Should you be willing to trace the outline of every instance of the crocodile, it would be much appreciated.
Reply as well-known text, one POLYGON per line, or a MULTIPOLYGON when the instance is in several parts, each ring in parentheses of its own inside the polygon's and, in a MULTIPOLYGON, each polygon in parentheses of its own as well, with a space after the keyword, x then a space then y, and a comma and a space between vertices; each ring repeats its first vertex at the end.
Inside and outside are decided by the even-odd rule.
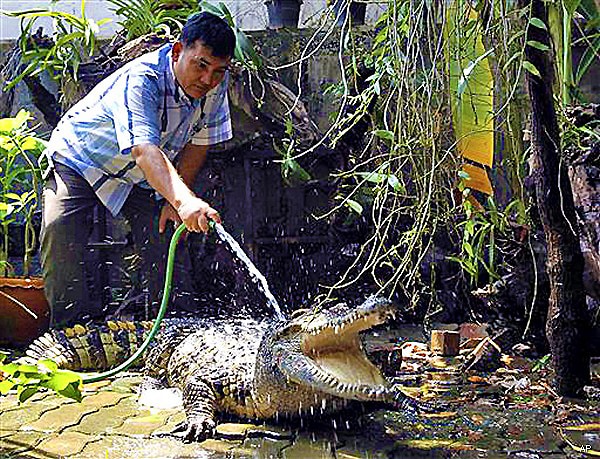
MULTIPOLYGON (((182 391, 186 421, 175 430, 187 441, 199 441, 214 435, 218 413, 228 413, 242 418, 263 420, 311 416, 334 413, 354 402, 372 402, 398 409, 408 409, 412 411, 430 408, 392 388, 377 367, 368 360, 361 344, 359 333, 389 320, 395 313, 395 307, 386 300, 378 297, 372 297, 352 309, 342 304, 319 311, 302 311, 285 320, 268 319, 261 321, 250 319, 166 320, 152 347, 145 356, 145 381, 141 387, 175 387, 182 391)), ((102 328, 87 328, 79 325, 67 330, 51 330, 33 343, 27 350, 28 359, 51 358, 62 367, 75 370, 102 369, 125 357, 139 345, 150 327, 149 323, 109 323, 102 328)))

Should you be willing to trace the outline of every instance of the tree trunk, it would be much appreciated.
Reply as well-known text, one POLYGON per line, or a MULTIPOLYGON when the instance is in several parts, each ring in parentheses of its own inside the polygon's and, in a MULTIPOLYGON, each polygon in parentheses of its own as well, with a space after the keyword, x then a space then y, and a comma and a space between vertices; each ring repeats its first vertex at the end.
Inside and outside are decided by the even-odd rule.
MULTIPOLYGON (((531 166, 535 184, 537 204, 547 243, 547 269, 550 285, 550 294, 546 328, 555 374, 555 388, 559 394, 569 396, 581 396, 583 386, 590 383, 590 374, 588 340, 589 328, 583 283, 583 258, 579 243, 576 215, 566 165, 561 159, 559 131, 552 92, 553 70, 550 51, 543 51, 531 46, 526 46, 525 53, 526 59, 534 65, 540 73, 540 77, 527 72, 527 84, 532 107, 532 121, 531 132, 532 154, 531 166)), ((529 24, 527 39, 551 46, 547 31, 529 24)), ((532 15, 547 24, 547 13, 543 0, 530 0, 532 15)))

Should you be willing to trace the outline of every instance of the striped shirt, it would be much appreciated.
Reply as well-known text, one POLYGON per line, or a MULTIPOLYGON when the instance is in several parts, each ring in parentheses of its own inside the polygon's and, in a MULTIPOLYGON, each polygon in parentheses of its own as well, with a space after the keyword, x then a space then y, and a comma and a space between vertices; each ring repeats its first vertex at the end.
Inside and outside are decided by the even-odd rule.
POLYGON ((199 145, 212 145, 232 138, 232 133, 227 94, 228 77, 203 98, 198 100, 189 98, 178 85, 174 76, 171 55, 172 44, 168 44, 155 51, 144 55, 134 60, 102 81, 87 95, 65 114, 51 136, 46 152, 46 156, 77 171, 88 181, 103 204, 115 215, 119 212, 134 185, 150 188, 131 154, 132 147, 146 143, 158 145, 172 161, 187 143, 199 145))

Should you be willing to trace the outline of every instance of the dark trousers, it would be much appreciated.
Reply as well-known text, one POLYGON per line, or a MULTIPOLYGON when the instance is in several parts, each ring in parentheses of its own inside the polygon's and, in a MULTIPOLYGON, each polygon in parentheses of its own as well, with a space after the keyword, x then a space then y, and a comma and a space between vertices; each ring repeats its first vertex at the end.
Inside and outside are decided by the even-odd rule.
MULTIPOLYGON (((99 302, 90 302, 84 260, 89 238, 93 228, 93 210, 98 205, 102 205, 88 182, 75 171, 61 164, 55 164, 54 170, 49 177, 43 192, 43 215, 41 241, 41 258, 46 294, 51 310, 50 326, 67 324, 102 317, 105 313, 102 306, 95 306, 99 302)), ((134 186, 121 211, 122 216, 126 218, 131 228, 134 247, 141 259, 140 264, 142 283, 154 306, 158 305, 160 293, 164 283, 164 276, 168 239, 167 235, 159 235, 157 227, 157 216, 161 207, 150 190, 134 186)))

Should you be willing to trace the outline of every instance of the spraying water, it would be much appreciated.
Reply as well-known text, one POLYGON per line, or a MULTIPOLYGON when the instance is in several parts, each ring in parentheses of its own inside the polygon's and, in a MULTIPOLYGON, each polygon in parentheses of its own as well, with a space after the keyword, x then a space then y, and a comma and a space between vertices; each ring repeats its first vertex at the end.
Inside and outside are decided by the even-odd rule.
POLYGON ((238 243, 223 227, 221 224, 215 224, 214 227, 219 238, 227 245, 234 255, 238 257, 243 262, 247 269, 253 282, 257 284, 259 290, 263 293, 266 298, 268 305, 274 309, 279 319, 284 319, 285 317, 277 301, 269 288, 265 278, 252 262, 238 243))

